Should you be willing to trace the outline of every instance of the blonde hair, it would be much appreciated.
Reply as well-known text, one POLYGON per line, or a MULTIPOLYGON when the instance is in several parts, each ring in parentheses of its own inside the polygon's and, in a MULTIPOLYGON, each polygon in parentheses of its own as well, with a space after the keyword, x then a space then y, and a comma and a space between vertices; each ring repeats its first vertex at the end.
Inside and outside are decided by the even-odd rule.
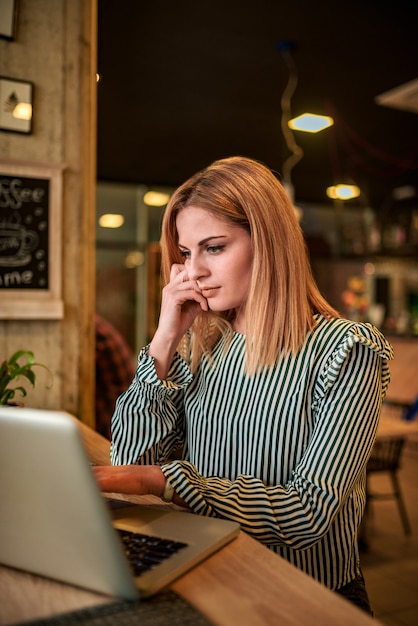
MULTIPOLYGON (((179 212, 184 208, 192 206, 204 209, 217 218, 242 227, 250 233, 253 251, 252 277, 245 309, 246 321, 246 370, 251 373, 262 367, 274 365, 281 353, 295 353, 301 348, 307 333, 315 325, 314 314, 318 312, 328 318, 339 317, 338 312, 332 308, 320 293, 313 277, 302 231, 297 220, 294 209, 283 187, 270 170, 261 163, 245 157, 232 157, 217 161, 192 177, 177 189, 171 198, 164 215, 162 227, 162 274, 164 284, 168 283, 172 264, 184 262, 179 252, 176 219, 179 212)), ((192 328, 191 340, 182 341, 180 350, 186 358, 191 357, 192 369, 196 366, 204 352, 209 354, 213 346, 222 334, 231 333, 234 311, 216 313, 209 311, 198 316, 192 328)))

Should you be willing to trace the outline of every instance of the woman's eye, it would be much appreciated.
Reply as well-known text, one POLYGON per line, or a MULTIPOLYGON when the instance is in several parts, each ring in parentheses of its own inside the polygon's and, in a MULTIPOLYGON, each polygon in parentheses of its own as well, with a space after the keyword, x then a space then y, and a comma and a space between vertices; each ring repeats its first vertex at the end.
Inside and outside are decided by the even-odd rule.
POLYGON ((186 250, 180 250, 180 255, 184 258, 189 258, 190 256, 190 252, 186 250))
POLYGON ((211 245, 213 246, 208 246, 207 251, 212 254, 215 254, 222 251, 224 248, 224 246, 222 245, 211 245))

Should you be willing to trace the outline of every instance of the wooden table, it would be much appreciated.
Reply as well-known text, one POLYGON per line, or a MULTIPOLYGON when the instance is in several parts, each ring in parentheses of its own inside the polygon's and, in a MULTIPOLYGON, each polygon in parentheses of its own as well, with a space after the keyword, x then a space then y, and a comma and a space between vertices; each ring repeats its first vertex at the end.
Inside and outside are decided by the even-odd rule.
MULTIPOLYGON (((170 588, 195 607, 212 622, 220 626, 293 626, 311 623, 323 626, 379 626, 377 620, 373 620, 353 605, 327 589, 247 535, 242 531, 235 540, 176 581, 170 588)), ((104 603, 113 599, 26 573, 0 566, 0 622, 2 626, 104 603)), ((85 445, 91 461, 109 465, 109 442, 83 424, 79 423, 85 445)), ((137 497, 128 499, 144 502, 144 498, 137 497)))

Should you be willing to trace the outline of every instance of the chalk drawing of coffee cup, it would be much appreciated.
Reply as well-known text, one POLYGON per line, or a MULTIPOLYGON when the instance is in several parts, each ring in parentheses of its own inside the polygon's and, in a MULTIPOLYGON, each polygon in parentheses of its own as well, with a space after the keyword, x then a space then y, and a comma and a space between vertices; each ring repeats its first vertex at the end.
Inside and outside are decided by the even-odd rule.
POLYGON ((35 231, 28 230, 23 226, 19 224, 7 224, 0 228, 0 266, 11 267, 23 266, 29 263, 32 257, 31 253, 37 246, 39 239, 35 231))

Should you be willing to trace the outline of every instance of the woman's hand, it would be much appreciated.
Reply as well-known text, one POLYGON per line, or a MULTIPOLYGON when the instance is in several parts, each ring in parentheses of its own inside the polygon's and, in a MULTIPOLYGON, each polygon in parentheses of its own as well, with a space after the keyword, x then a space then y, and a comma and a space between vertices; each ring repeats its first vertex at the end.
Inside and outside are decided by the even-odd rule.
POLYGON ((184 265, 175 263, 171 268, 170 281, 164 288, 162 292, 162 301, 158 327, 149 347, 149 355, 153 357, 157 374, 161 380, 165 379, 179 342, 181 338, 191 326, 198 315, 203 311, 207 311, 209 307, 206 299, 202 294, 195 280, 190 280, 184 265))
MULTIPOLYGON (((123 465, 119 466, 93 466, 92 468, 101 491, 108 493, 118 493, 136 495, 154 495, 158 497, 162 497, 166 483, 166 479, 160 467, 156 465, 123 465)), ((187 507, 186 503, 176 494, 174 494, 173 503, 179 506, 187 507)))
POLYGON ((193 323, 196 317, 203 311, 207 311, 209 307, 206 299, 202 294, 195 280, 189 280, 186 268, 181 264, 174 264, 171 269, 170 281, 164 288, 162 292, 162 302, 158 328, 157 332, 168 340, 173 340, 177 344, 180 339, 190 327, 193 323))
POLYGON ((121 465, 119 466, 93 466, 92 468, 98 482, 101 491, 119 493, 141 495, 154 495, 161 497, 164 490, 166 479, 159 466, 155 465, 121 465))

